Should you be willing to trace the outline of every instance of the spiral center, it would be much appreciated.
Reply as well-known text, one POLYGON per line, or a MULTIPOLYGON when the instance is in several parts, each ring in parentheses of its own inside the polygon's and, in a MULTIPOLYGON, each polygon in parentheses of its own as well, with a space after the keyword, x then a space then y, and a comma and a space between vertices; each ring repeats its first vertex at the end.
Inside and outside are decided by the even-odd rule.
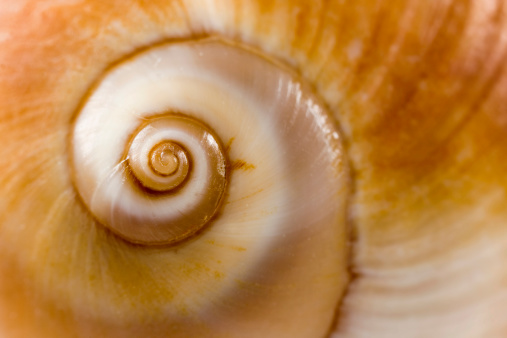
POLYGON ((149 134, 158 129, 149 124, 134 138, 129 150, 129 165, 133 175, 142 186, 153 191, 164 192, 168 192, 183 185, 190 172, 190 158, 185 148, 172 140, 163 139, 156 142, 152 142, 149 134))
POLYGON ((179 164, 179 160, 177 155, 175 151, 178 146, 170 142, 166 142, 158 145, 153 148, 151 154, 149 162, 150 166, 155 173, 162 176, 169 176, 173 174, 178 170, 179 164))

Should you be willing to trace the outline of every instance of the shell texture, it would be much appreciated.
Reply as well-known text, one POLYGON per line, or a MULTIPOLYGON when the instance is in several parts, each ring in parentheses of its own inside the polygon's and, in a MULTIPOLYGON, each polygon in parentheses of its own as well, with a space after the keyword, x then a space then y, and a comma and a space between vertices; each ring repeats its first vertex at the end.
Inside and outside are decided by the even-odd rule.
MULTIPOLYGON (((504 66, 507 43, 506 2, 502 0, 359 0, 355 1, 153 0, 0 1, 0 9, 0 289, 0 334, 7 337, 169 337, 505 337, 507 333, 507 182, 507 74, 504 66), (255 72, 249 88, 266 89, 280 71, 294 87, 287 92, 308 97, 317 104, 317 115, 297 105, 304 113, 268 114, 267 94, 279 95, 271 90, 261 95, 249 89, 236 96, 242 86, 189 81, 187 89, 198 96, 186 106, 170 106, 177 90, 120 119, 122 139, 113 155, 103 155, 103 163, 126 165, 130 137, 158 117, 178 113, 200 121, 216 135, 225 152, 230 173, 220 206, 211 221, 170 245, 123 234, 105 217, 93 207, 89 184, 81 184, 81 178, 95 173, 76 164, 74 131, 94 94, 121 68, 157 51, 188 46, 220 45, 231 53, 246 54, 250 61, 221 67, 241 69, 238 79, 255 72), (283 126, 294 116, 302 116, 296 131, 285 136, 283 126), (254 59, 277 69, 262 74, 249 62, 254 59), (303 152, 285 148, 300 148, 294 135, 306 135, 300 144, 319 143, 303 152)), ((142 86, 122 98, 131 105, 158 91, 142 86)), ((131 81, 121 81, 112 89, 126 92, 151 76, 148 70, 131 81)), ((145 161, 163 162, 161 157, 144 157, 145 161)), ((160 143, 154 142, 144 153, 151 153, 160 143)), ((180 63, 192 62, 192 58, 181 57, 180 63)), ((195 76, 207 77, 205 70, 195 76)))

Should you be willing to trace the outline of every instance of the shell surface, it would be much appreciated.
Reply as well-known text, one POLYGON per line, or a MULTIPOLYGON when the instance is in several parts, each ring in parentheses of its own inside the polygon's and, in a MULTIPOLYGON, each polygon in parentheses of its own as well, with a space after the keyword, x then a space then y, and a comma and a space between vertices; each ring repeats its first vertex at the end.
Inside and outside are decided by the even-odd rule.
MULTIPOLYGON (((170 332, 184 336, 190 326, 203 336, 238 331, 266 337, 270 323, 279 323, 280 336, 318 336, 327 333, 340 337, 504 337, 507 331, 506 270, 503 258, 507 252, 507 160, 506 76, 504 64, 506 45, 505 2, 484 0, 428 1, 193 1, 54 1, 50 3, 35 1, 2 2, 0 9, 0 181, 0 276, 10 276, 0 281, 0 327, 7 336, 163 336, 170 332), (209 244, 211 249, 190 250, 196 242, 191 238, 181 242, 190 260, 180 266, 181 285, 174 285, 162 265, 167 263, 165 249, 127 244, 94 219, 85 204, 75 202, 79 195, 72 185, 67 147, 73 114, 91 86, 118 60, 157 43, 183 40, 210 35, 220 36, 254 48, 294 68, 317 93, 339 123, 353 178, 348 217, 352 230, 351 281, 336 315, 329 307, 314 311, 297 309, 299 314, 281 319, 274 303, 294 309, 295 280, 317 293, 324 278, 311 280, 297 279, 298 264, 312 262, 311 268, 344 267, 342 248, 334 264, 289 257, 299 252, 297 247, 287 250, 285 260, 270 263, 273 268, 292 266, 290 273, 269 288, 262 274, 251 273, 254 283, 237 284, 253 302, 241 312, 196 312, 218 302, 230 288, 214 288, 198 281, 214 281, 214 271, 230 276, 234 270, 202 264, 201 258, 213 252, 229 258, 231 266, 244 264, 221 240, 209 244), (315 314, 314 323, 323 322, 329 327, 316 333, 299 329, 299 325, 315 314), (178 305, 172 318, 187 318, 184 322, 162 323, 168 301, 178 305), (237 318, 258 318, 255 330, 237 318), (204 313, 212 328, 191 320, 204 313), (164 282, 180 294, 159 287, 164 282), (337 318, 334 333, 329 328, 333 317, 337 318)), ((336 277, 334 303, 338 303, 347 276, 336 277)), ((233 294, 221 309, 232 309, 246 300, 233 294)), ((202 234, 212 233, 217 224, 208 224, 202 234)), ((244 157, 230 154, 233 161, 244 157)), ((237 239, 237 232, 226 235, 237 239)), ((236 175, 248 175, 239 169, 236 175)))
MULTIPOLYGON (((346 217, 345 213, 349 179, 338 129, 323 103, 293 70, 249 48, 217 38, 171 41, 138 51, 119 60, 93 83, 73 109, 59 110, 59 115, 67 114, 67 146, 43 154, 58 160, 67 174, 63 177, 47 171, 48 178, 24 187, 25 192, 46 217, 42 225, 34 214, 25 215, 24 227, 16 238, 15 218, 23 216, 12 210, 5 218, 2 229, 13 241, 12 249, 24 241, 33 249, 32 254, 19 256, 22 273, 31 273, 29 289, 34 293, 33 301, 37 306, 62 308, 69 316, 70 326, 50 335, 136 336, 140 333, 162 337, 168 331, 172 337, 205 336, 296 336, 324 335, 329 331, 346 282, 346 217), (50 249, 58 236, 61 240, 58 252, 50 249), (47 191, 56 195, 52 201, 44 195, 47 191), (86 268, 69 271, 73 266, 86 268), (41 258, 48 264, 38 265, 41 258)), ((51 135, 64 126, 54 125, 43 132, 51 135)), ((57 327, 62 318, 46 312, 57 327)))

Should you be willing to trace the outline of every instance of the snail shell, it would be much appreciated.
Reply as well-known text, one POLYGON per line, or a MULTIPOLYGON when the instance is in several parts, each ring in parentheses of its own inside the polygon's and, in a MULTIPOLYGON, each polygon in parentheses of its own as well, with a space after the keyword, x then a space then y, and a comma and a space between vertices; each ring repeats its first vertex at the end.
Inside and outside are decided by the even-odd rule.
MULTIPOLYGON (((218 210, 227 186, 226 172, 232 169, 220 139, 229 140, 231 150, 239 148, 251 169, 247 177, 255 184, 242 188, 234 181, 228 194, 228 201, 245 200, 241 212, 271 213, 284 216, 255 217, 259 234, 263 228, 283 229, 297 220, 305 227, 315 223, 337 228, 335 212, 325 217, 325 209, 321 209, 322 219, 316 223, 309 215, 313 215, 311 200, 341 203, 345 195, 343 179, 345 175, 340 165, 341 151, 337 132, 315 97, 289 73, 255 55, 222 42, 197 41, 159 46, 133 57, 107 74, 84 104, 76 119, 72 138, 73 164, 77 189, 93 215, 102 223, 121 236, 135 243, 158 244, 174 243, 193 234, 210 221, 218 210), (163 170, 162 162, 156 159, 161 147, 179 148, 171 176, 155 171, 154 163, 163 170), (301 213, 291 210, 298 198, 308 199, 301 213), (329 172, 320 170, 319 178, 315 173, 321 167, 330 167, 329 172), (188 115, 164 114, 164 112, 178 111, 188 115), (210 124, 214 132, 204 124, 210 124)), ((231 211, 226 205, 223 214, 231 211)), ((244 222, 245 217, 236 217, 244 222)))
MULTIPOLYGON (((215 335, 312 337, 325 335, 320 325, 328 326, 327 334, 344 337, 504 337, 507 331, 506 270, 504 259, 507 249, 506 111, 507 81, 505 70, 505 1, 288 1, 91 1, 3 1, 0 7, 0 114, 0 276, 0 292, 0 328, 7 336, 164 336, 215 335), (215 277, 242 274, 237 269, 219 268, 228 258, 245 267, 242 255, 231 255, 239 237, 236 231, 223 232, 209 241, 210 248, 197 246, 199 239, 221 228, 219 222, 206 223, 200 231, 169 246, 133 244, 92 213, 76 183, 68 144, 72 134, 71 120, 86 92, 111 65, 132 53, 164 41, 176 41, 209 35, 221 36, 254 47, 292 67, 309 83, 339 122, 353 180, 347 219, 352 228, 350 264, 351 281, 336 312, 328 307, 304 308, 301 298, 317 299, 330 294, 322 285, 337 266, 344 267, 343 256, 333 249, 316 246, 317 254, 329 251, 336 255, 336 262, 313 260, 307 253, 299 255, 298 243, 286 250, 285 258, 268 264, 280 275, 254 273, 245 278, 226 280, 245 292, 227 292, 234 289, 216 287, 215 277), (168 273, 167 248, 187 259, 168 273), (307 266, 323 272, 313 278, 304 275, 307 266), (280 315, 276 305, 294 309, 289 316, 280 315), (220 304, 231 311, 214 312, 210 304, 220 304), (211 265, 200 260, 203 256, 220 257, 211 265), (167 324, 162 318, 182 319, 167 324)), ((220 207, 227 206, 225 198, 237 181, 260 170, 233 170, 220 207)), ((234 141, 228 154, 229 166, 245 156, 234 141)), ((212 121, 205 123, 218 135, 226 150, 229 141, 212 121)), ((341 289, 347 279, 344 273, 330 275, 341 289)), ((240 231, 246 242, 257 235, 240 231)), ((309 237, 314 244, 331 236, 309 237)), ((277 236, 270 233, 261 236, 270 240, 277 236)), ((133 135, 126 135, 122 150, 133 135)))
MULTIPOLYGON (((52 153, 53 158, 68 159, 68 184, 61 186, 49 208, 42 232, 32 238, 35 261, 24 262, 34 272, 32 288, 47 302, 63 307, 80 321, 99 323, 88 330, 95 335, 135 334, 136 330, 113 332, 111 328, 137 326, 147 334, 157 336, 169 331, 173 337, 204 336, 234 336, 283 335, 299 336, 322 335, 329 330, 347 277, 345 261, 346 249, 345 204, 348 194, 348 174, 338 129, 322 102, 309 85, 288 67, 248 47, 216 38, 167 42, 145 49, 118 61, 95 82, 75 110, 68 110, 67 145, 52 153), (55 255, 46 245, 54 240, 54 233, 77 241, 61 243, 60 251, 80 249, 74 255, 55 255), (46 260, 51 263, 40 272, 35 264, 42 252, 47 252, 46 260), (61 276, 61 270, 78 262, 86 268, 61 276), (299 317, 300 325, 292 325, 294 317, 299 317)), ((45 190, 30 190, 34 203, 50 201, 36 197, 45 190)))

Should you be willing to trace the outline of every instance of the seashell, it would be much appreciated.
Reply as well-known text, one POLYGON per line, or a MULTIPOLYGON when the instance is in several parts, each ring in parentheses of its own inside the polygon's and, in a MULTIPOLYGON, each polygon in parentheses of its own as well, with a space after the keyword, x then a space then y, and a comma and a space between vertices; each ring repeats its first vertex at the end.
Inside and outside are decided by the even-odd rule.
POLYGON ((504 337, 507 332, 504 255, 507 251, 506 140, 505 10, 502 1, 276 1, 95 1, 3 1, 0 9, 0 249, 0 332, 6 337, 141 337, 504 337), (191 121, 216 139, 219 161, 227 168, 214 204, 192 227, 181 229, 150 214, 133 217, 134 204, 122 204, 129 195, 159 202, 178 198, 192 182, 196 168, 194 149, 170 138, 146 143, 134 141, 154 124, 173 119, 191 121), (94 121, 89 115, 101 89, 139 64, 146 70, 117 83, 101 98, 112 105, 94 121), (193 100, 174 100, 178 91, 157 92, 156 84, 179 72, 192 76, 183 81, 193 100), (189 166, 183 165, 179 184, 163 180, 187 159, 189 166), (176 55, 169 67, 157 72, 153 68, 169 59, 165 53, 176 55), (114 178, 97 182, 95 167, 114 178), (113 110, 122 114, 118 122, 106 121, 113 110))
POLYGON ((243 178, 233 173, 227 200, 221 214, 235 215, 228 221, 236 232, 245 227, 244 223, 254 220, 257 233, 275 233, 300 227, 339 227, 336 221, 344 211, 329 212, 327 207, 314 205, 308 200, 300 211, 295 211, 292 206, 298 203, 297 198, 312 199, 335 206, 343 205, 345 172, 340 164, 342 151, 338 139, 338 133, 316 98, 291 75, 258 56, 218 41, 196 41, 158 46, 131 58, 118 66, 105 76, 88 98, 76 119, 72 138, 73 164, 77 189, 90 211, 100 222, 131 242, 151 244, 173 243, 194 234, 214 217, 224 196, 227 184, 226 172, 235 164, 228 164, 221 140, 228 140, 231 156, 247 159, 252 170, 243 178), (187 164, 183 172, 165 176, 154 171, 151 160, 159 147, 180 146, 180 154, 187 164), (322 215, 318 221, 307 215, 314 213, 322 215), (250 185, 236 183, 241 179, 250 180, 250 185), (321 168, 319 178, 314 174, 317 168, 321 168))
MULTIPOLYGON (((41 195, 46 189, 44 184, 26 187, 32 203, 48 203, 47 221, 42 226, 52 234, 39 233, 30 240, 33 261, 22 262, 33 274, 31 288, 39 301, 63 308, 73 317, 71 327, 49 335, 137 336, 141 331, 143 335, 180 337, 201 336, 325 335, 329 329, 346 280, 346 235, 345 204, 348 194, 348 175, 338 129, 322 101, 302 78, 286 66, 248 47, 215 38, 172 41, 147 48, 116 62, 96 80, 75 108, 58 114, 67 114, 67 146, 51 153, 54 158, 60 158, 67 173, 64 186, 51 188, 58 197, 52 201, 41 195), (55 231, 65 238, 58 251, 80 251, 55 257, 41 238, 52 244, 55 231), (76 264, 86 268, 61 277, 61 271, 76 264), (48 252, 45 259, 52 263, 39 270, 37 265, 43 252, 48 252)), ((25 222, 30 230, 38 225, 39 218, 31 214, 32 224, 25 222)))

